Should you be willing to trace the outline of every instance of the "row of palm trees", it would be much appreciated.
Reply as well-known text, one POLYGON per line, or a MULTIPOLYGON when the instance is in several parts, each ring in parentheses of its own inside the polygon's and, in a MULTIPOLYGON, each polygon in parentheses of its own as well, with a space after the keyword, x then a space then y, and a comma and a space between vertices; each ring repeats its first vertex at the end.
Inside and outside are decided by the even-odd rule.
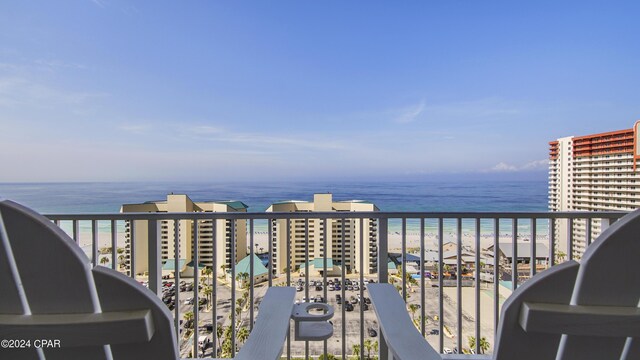
MULTIPOLYGON (((216 323, 217 347, 220 351, 219 355, 223 357, 229 357, 233 356, 232 339, 232 326, 236 327, 236 338, 237 342, 236 347, 246 341, 250 334, 250 330, 245 326, 243 326, 242 313, 249 303, 249 289, 247 280, 249 277, 249 273, 243 272, 236 275, 236 280, 242 283, 241 289, 243 290, 242 294, 236 301, 235 313, 236 317, 236 323, 226 326, 216 323)), ((213 285, 213 278, 214 272, 212 267, 205 267, 202 271, 203 276, 200 280, 202 284, 202 293, 208 299, 207 308, 211 306, 213 301, 212 296, 214 292, 213 285)), ((188 323, 193 320, 193 312, 188 312, 184 314, 185 320, 188 323)), ((222 264, 221 269, 225 275, 227 266, 222 264)), ((190 332, 187 336, 191 336, 190 332)))
MULTIPOLYGON (((370 339, 365 339, 363 345, 364 345, 364 349, 367 353, 366 354, 366 359, 369 360, 376 358, 378 357, 376 356, 372 357, 371 353, 377 354, 379 349, 379 346, 378 341, 373 341, 370 339)), ((362 348, 361 350, 360 344, 354 344, 352 348, 352 352, 355 357, 359 358, 362 348)))
MULTIPOLYGON (((118 263, 118 267, 121 271, 121 269, 125 264, 126 257, 124 255, 124 248, 118 246, 117 251, 118 256, 117 259, 118 263)), ((112 253, 112 249, 109 247, 104 247, 99 250, 99 253, 103 255, 112 253)), ((106 266, 106 264, 110 262, 110 257, 106 256, 102 256, 99 261, 101 265, 106 266)))

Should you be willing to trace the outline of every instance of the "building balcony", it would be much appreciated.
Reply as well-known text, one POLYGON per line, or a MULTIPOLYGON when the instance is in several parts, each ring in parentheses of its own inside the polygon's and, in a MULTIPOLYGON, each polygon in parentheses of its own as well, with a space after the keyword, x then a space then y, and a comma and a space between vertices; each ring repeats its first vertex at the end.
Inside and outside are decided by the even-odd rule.
MULTIPOLYGON (((321 297, 335 308, 334 336, 325 342, 298 342, 290 339, 289 345, 285 344, 283 355, 292 358, 317 357, 325 353, 344 358, 353 356, 355 344, 365 349, 364 340, 379 341, 369 330, 380 333, 373 310, 357 301, 350 310, 336 302, 337 293, 345 300, 368 297, 368 290, 361 286, 356 290, 328 290, 329 286, 311 285, 311 281, 327 284, 330 279, 357 281, 394 282, 408 304, 417 305, 412 315, 416 320, 416 326, 437 350, 444 352, 455 349, 470 351, 468 337, 485 338, 489 346, 487 353, 491 353, 502 304, 512 291, 538 272, 556 262, 556 248, 566 249, 574 235, 581 236, 587 230, 577 224, 584 219, 596 219, 601 230, 626 213, 620 212, 456 212, 448 213, 426 212, 333 212, 325 213, 155 213, 47 215, 77 242, 94 263, 100 265, 102 257, 111 260, 107 265, 143 283, 161 299, 168 299, 168 305, 176 320, 175 326, 182 357, 195 356, 218 357, 222 341, 210 325, 219 324, 224 328, 235 323, 237 332, 243 327, 250 329, 258 314, 260 303, 267 287, 297 284, 300 278, 304 290, 297 292, 297 299, 321 297), (306 273, 301 277, 291 260, 300 248, 284 245, 277 250, 285 264, 268 263, 261 269, 256 262, 251 267, 239 269, 235 263, 222 264, 220 259, 241 259, 237 254, 256 255, 260 247, 267 260, 274 258, 267 253, 273 249, 268 234, 269 219, 298 221, 332 219, 351 221, 372 218, 378 231, 342 236, 341 232, 331 234, 332 259, 335 270, 306 273), (216 259, 216 243, 229 241, 226 236, 212 234, 207 252, 211 251, 213 275, 186 270, 175 272, 165 268, 179 268, 179 261, 172 252, 182 245, 178 239, 170 239, 173 246, 163 257, 160 223, 164 221, 200 221, 224 220, 228 223, 246 221, 246 229, 255 228, 254 234, 240 234, 237 226, 228 226, 232 238, 247 242, 241 246, 229 246, 230 253, 216 259), (513 272, 510 266, 487 267, 494 259, 487 257, 485 250, 497 244, 510 243, 527 248, 543 267, 532 266, 513 272), (492 275, 490 280, 471 276, 461 281, 451 281, 434 275, 450 273, 457 264, 467 269, 485 268, 492 275), (167 296, 167 289, 181 282, 203 284, 215 290, 213 295, 207 295, 196 286, 190 291, 175 291, 175 295, 167 296), (376 248, 366 252, 369 259, 359 257, 361 251, 353 251, 357 243, 367 241, 375 235, 376 248), (125 233, 126 223, 146 227, 147 237, 134 236, 137 232, 125 233), (567 219, 576 223, 579 233, 560 234, 559 230, 567 219), (124 246, 128 238, 132 250, 123 263, 118 261, 118 249, 124 246), (200 336, 209 337, 211 346, 202 354, 196 346, 200 336), (402 222, 413 225, 425 223, 425 229, 411 228, 404 233, 395 225, 402 222), (248 288, 240 287, 233 279, 246 271, 248 288), (185 317, 190 312, 197 329, 187 331, 185 317), (199 299, 212 297, 214 306, 198 305, 199 299), (350 257, 342 267, 339 261, 343 248, 350 257), (402 254, 403 264, 394 263, 396 253, 402 254), (113 223, 107 232, 97 224, 113 223), (449 301, 458 294, 463 298, 462 302, 449 301), (476 305, 475 298, 482 298, 482 306, 476 305), (403 276, 397 272, 403 268, 409 276, 403 276), (420 263, 421 253, 425 262, 420 263)), ((193 243, 192 256, 187 256, 186 263, 201 264, 204 247, 201 240, 193 243)), ((576 243, 566 257, 578 257, 584 249, 576 243)), ((239 349, 243 342, 233 340, 239 349)), ((330 246, 317 239, 319 246, 330 246)), ((380 359, 387 359, 386 354, 379 353, 380 359)), ((366 350, 358 357, 365 359, 366 350)))

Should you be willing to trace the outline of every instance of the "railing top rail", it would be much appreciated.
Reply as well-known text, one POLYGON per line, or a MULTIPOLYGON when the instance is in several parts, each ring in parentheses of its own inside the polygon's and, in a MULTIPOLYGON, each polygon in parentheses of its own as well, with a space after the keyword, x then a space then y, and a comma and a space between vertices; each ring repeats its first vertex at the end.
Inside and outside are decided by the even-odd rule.
POLYGON ((584 219, 604 218, 617 219, 628 213, 623 211, 612 211, 594 212, 588 211, 566 212, 410 212, 387 212, 383 211, 363 212, 339 211, 335 212, 200 212, 196 213, 192 212, 186 213, 175 212, 157 213, 106 213, 84 214, 45 214, 50 220, 201 220, 224 219, 341 219, 367 219, 371 218, 382 219, 441 219, 453 219, 457 218, 468 219, 584 219))

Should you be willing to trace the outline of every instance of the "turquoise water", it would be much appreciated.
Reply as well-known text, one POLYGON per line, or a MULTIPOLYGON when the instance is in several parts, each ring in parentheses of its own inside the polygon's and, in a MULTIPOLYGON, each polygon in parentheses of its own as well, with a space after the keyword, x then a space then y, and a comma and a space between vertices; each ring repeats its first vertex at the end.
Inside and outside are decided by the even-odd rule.
MULTIPOLYGON (((225 184, 213 183, 162 182, 152 183, 127 182, 109 183, 0 183, 0 197, 16 201, 45 214, 64 213, 118 213, 122 204, 166 199, 168 193, 185 193, 194 201, 239 200, 248 205, 250 212, 263 212, 271 203, 283 200, 299 200, 312 201, 314 193, 332 192, 335 200, 366 200, 372 202, 382 211, 453 211, 468 212, 481 211, 510 212, 547 210, 547 181, 437 181, 319 182, 266 182, 225 184)), ((407 232, 419 233, 419 222, 411 220, 407 222, 407 232)), ((481 221, 482 233, 493 231, 493 220, 481 221)), ((463 220, 463 232, 472 232, 475 227, 474 221, 463 220)), ((390 221, 389 231, 399 232, 402 224, 398 221, 390 221)), ((426 232, 435 232, 438 224, 434 221, 426 221, 426 232)), ((502 233, 510 231, 512 222, 503 220, 500 224, 502 233)), ((530 224, 523 220, 519 225, 519 232, 528 233, 530 224)), ((445 232, 455 231, 455 222, 445 220, 445 232)), ((538 232, 542 234, 547 230, 547 222, 538 222, 538 232)))

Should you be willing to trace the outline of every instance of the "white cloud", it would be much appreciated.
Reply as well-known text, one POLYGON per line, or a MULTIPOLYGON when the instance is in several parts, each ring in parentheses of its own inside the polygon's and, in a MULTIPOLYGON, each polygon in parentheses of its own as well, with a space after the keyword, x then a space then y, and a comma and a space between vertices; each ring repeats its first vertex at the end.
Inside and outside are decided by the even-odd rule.
POLYGON ((548 159, 544 159, 542 160, 538 160, 532 161, 526 164, 521 167, 522 170, 535 170, 548 169, 549 163, 548 159))
POLYGON ((426 105, 425 99, 419 103, 405 108, 400 111, 400 114, 393 120, 397 123, 409 123, 414 121, 424 112, 426 105))
POLYGON ((518 169, 516 166, 510 165, 504 162, 501 162, 491 168, 490 171, 499 172, 508 172, 517 171, 518 169))
POLYGON ((101 8, 106 8, 107 2, 108 1, 102 0, 91 0, 91 2, 95 4, 97 6, 101 8))
POLYGON ((507 172, 528 171, 545 170, 548 166, 548 160, 544 159, 542 160, 538 160, 532 161, 520 166, 513 165, 503 162, 501 162, 490 168, 483 171, 484 172, 507 172))
POLYGON ((62 105, 75 105, 83 103, 88 100, 108 96, 106 93, 96 93, 77 91, 72 91, 56 88, 23 78, 15 77, 0 78, 0 106, 11 106, 13 105, 39 107, 54 107, 62 105))
POLYGON ((338 150, 345 149, 347 145, 334 139, 328 140, 324 140, 317 134, 309 134, 289 135, 289 136, 230 131, 220 127, 205 125, 199 125, 186 128, 182 127, 176 131, 182 132, 183 136, 196 140, 222 142, 235 144, 248 148, 290 148, 324 150, 338 150))

